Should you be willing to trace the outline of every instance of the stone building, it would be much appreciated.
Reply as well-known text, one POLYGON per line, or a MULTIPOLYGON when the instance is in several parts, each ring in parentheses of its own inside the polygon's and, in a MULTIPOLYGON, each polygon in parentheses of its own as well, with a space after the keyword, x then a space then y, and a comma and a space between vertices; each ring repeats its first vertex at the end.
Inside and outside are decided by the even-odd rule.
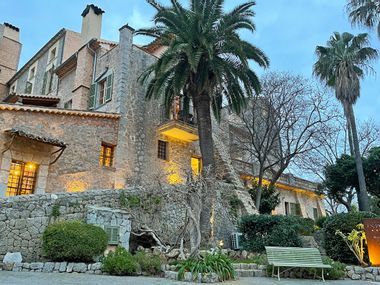
MULTIPOLYGON (((18 28, 8 24, 0 25, 0 97, 3 101, 0 105, 0 197, 60 192, 76 192, 98 189, 122 189, 135 185, 148 185, 154 180, 159 179, 171 184, 183 183, 190 172, 197 176, 201 170, 201 157, 199 149, 197 129, 194 120, 181 121, 181 101, 174 105, 173 110, 166 110, 160 100, 145 101, 145 88, 137 80, 140 74, 161 55, 163 48, 156 43, 146 46, 140 46, 133 43, 133 30, 128 24, 119 29, 119 42, 114 42, 102 39, 101 34, 103 10, 93 5, 87 5, 82 14, 82 28, 80 33, 61 28, 24 66, 17 70, 21 47, 18 28)), ((321 198, 315 192, 315 185, 301 179, 284 177, 277 185, 281 193, 282 203, 276 210, 276 214, 295 214, 313 218, 325 214, 321 198)), ((232 161, 228 141, 223 140, 223 131, 216 126, 214 136, 217 166, 220 178, 242 187, 241 172, 232 161)))

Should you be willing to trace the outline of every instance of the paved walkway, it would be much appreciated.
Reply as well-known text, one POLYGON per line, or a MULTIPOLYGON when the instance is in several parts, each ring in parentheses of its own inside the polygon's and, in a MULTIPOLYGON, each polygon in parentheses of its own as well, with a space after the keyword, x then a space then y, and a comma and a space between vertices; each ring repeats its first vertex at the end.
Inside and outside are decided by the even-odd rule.
MULTIPOLYGON (((72 274, 58 273, 37 273, 0 271, 0 284, 3 285, 177 285, 181 284, 183 285, 198 284, 198 283, 179 282, 160 278, 134 277, 120 277, 71 273, 72 274)), ((300 280, 282 279, 279 283, 276 279, 268 278, 241 278, 240 280, 231 282, 219 283, 217 284, 226 285, 300 285, 365 285, 380 284, 380 283, 359 281, 327 281, 323 283, 317 280, 300 280)))

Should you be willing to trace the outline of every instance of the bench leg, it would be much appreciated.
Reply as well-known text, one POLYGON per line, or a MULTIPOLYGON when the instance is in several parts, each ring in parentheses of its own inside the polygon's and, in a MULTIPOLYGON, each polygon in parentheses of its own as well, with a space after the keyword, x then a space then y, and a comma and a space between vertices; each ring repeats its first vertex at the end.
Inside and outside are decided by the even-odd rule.
POLYGON ((278 272, 277 270, 278 274, 278 279, 280 282, 280 267, 278 265, 278 272))
POLYGON ((274 272, 275 266, 273 264, 272 269, 272 277, 271 275, 272 279, 274 276, 274 272))
POLYGON ((323 282, 325 282, 324 275, 324 268, 322 268, 322 278, 323 282))

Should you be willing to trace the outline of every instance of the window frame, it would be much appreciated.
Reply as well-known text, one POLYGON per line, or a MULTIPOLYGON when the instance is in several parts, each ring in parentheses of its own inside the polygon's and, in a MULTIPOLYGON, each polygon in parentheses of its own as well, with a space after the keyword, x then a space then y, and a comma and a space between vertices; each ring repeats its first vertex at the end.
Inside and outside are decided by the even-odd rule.
POLYGON ((26 162, 18 160, 12 160, 10 165, 7 185, 6 192, 6 197, 25 195, 31 195, 35 193, 37 183, 38 175, 39 165, 32 162, 26 162), (19 165, 19 169, 20 173, 19 175, 11 173, 13 165, 19 165), (27 165, 32 165, 35 169, 32 171, 27 169, 27 165), (17 181, 11 181, 14 175, 17 181), (13 186, 9 185, 13 183, 17 183, 13 186), (14 192, 13 195, 10 195, 11 192, 14 192), (27 189, 29 185, 31 189, 27 189), (15 191, 11 191, 13 188, 15 191), (17 178, 18 175, 18 180, 17 178))
POLYGON ((99 160, 99 165, 102 167, 109 168, 113 168, 114 162, 114 158, 115 150, 116 146, 112 144, 104 142, 102 142, 101 145, 99 160), (108 156, 105 155, 107 149, 109 149, 111 150, 111 154, 108 156), (106 165, 107 158, 108 159, 110 159, 110 161, 109 165, 106 165))
POLYGON ((118 245, 120 241, 120 226, 113 226, 108 225, 104 226, 104 231, 106 232, 108 240, 107 239, 107 244, 110 245, 118 245), (116 239, 113 239, 114 236, 115 238, 114 230, 118 231, 117 232, 116 235, 116 239))
POLYGON ((64 104, 64 109, 72 109, 72 103, 73 101, 74 100, 71 99, 67 100, 64 104))
POLYGON ((159 138, 157 145, 157 155, 158 159, 165 160, 163 161, 168 161, 169 159, 169 147, 168 149, 169 144, 168 141, 167 141, 160 139, 159 138))

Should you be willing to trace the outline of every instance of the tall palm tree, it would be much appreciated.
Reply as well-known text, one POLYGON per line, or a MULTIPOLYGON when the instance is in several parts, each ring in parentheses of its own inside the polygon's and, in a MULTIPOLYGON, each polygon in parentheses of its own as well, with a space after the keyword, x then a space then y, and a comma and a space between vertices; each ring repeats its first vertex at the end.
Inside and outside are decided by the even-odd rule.
POLYGON ((377 26, 377 32, 380 39, 380 1, 376 0, 348 0, 347 6, 347 10, 349 14, 349 17, 353 25, 354 24, 358 24, 366 26, 370 28, 377 26))
POLYGON ((368 63, 378 57, 378 51, 368 46, 368 34, 364 33, 355 36, 346 32, 341 34, 336 31, 328 42, 326 47, 322 46, 316 46, 316 52, 318 59, 313 68, 314 74, 331 87, 335 89, 336 98, 341 102, 352 136, 353 148, 358 176, 359 184, 358 199, 360 211, 369 211, 369 206, 368 195, 367 193, 359 144, 353 107, 360 95, 360 81, 366 72, 372 70, 368 63))
POLYGON ((171 0, 171 6, 163 6, 153 0, 147 0, 156 10, 154 17, 155 28, 141 29, 135 33, 153 37, 167 48, 160 58, 141 75, 140 82, 148 83, 146 98, 163 98, 165 103, 169 106, 175 96, 180 94, 186 98, 192 99, 197 118, 201 152, 204 168, 208 170, 208 174, 214 175, 214 154, 212 134, 211 113, 210 109, 213 109, 214 114, 218 119, 223 101, 228 103, 233 111, 239 113, 246 103, 246 98, 252 95, 252 92, 260 92, 260 82, 254 71, 249 66, 250 59, 265 69, 269 65, 269 61, 265 54, 259 49, 239 36, 238 31, 242 30, 255 31, 255 26, 251 18, 256 14, 252 10, 255 3, 253 0, 238 6, 229 12, 223 10, 224 0, 189 0, 189 8, 184 7, 176 0, 171 0))

